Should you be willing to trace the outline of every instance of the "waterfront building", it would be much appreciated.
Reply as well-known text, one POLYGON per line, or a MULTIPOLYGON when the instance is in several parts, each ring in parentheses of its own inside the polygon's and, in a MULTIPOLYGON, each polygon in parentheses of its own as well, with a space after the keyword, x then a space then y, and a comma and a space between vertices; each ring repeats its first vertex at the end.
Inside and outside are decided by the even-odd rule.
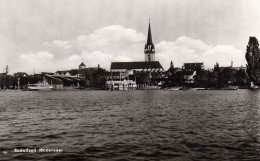
POLYGON ((54 79, 60 79, 63 83, 64 86, 86 86, 90 87, 103 86, 100 84, 105 84, 106 79, 107 79, 106 75, 108 75, 105 69, 100 68, 100 67, 99 63, 97 67, 86 67, 86 65, 82 62, 79 66, 79 68, 77 69, 66 70, 62 71, 58 71, 52 76, 48 75, 49 78, 54 79))
POLYGON ((134 80, 136 79, 134 75, 139 72, 147 72, 150 74, 150 78, 152 78, 152 74, 151 73, 159 72, 163 72, 163 68, 160 63, 159 61, 155 61, 155 48, 152 39, 152 35, 150 21, 149 22, 147 38, 147 41, 145 45, 144 50, 145 61, 127 62, 111 62, 110 73, 110 74, 111 75, 107 76, 109 80, 134 80))
POLYGON ((217 62, 214 66, 213 72, 218 73, 222 73, 225 77, 227 80, 228 84, 237 84, 241 85, 242 84, 246 84, 246 78, 247 76, 246 67, 241 66, 239 67, 233 67, 233 61, 231 61, 231 65, 229 66, 219 66, 219 65, 217 62))
POLYGON ((110 69, 113 74, 113 79, 129 79, 129 77, 137 72, 144 71, 152 72, 163 71, 163 67, 161 65, 158 61, 152 61, 148 62, 145 61, 141 62, 113 62, 111 63, 111 67, 110 69))
POLYGON ((59 71, 55 72, 55 74, 54 75, 69 76, 83 77, 87 74, 91 74, 95 72, 99 67, 99 64, 98 67, 89 67, 87 68, 85 64, 82 62, 79 66, 79 68, 78 69, 74 69, 59 71))
POLYGON ((182 66, 183 72, 183 76, 185 84, 186 83, 194 83, 194 77, 196 76, 196 72, 199 70, 204 69, 204 63, 202 62, 196 62, 192 63, 184 63, 183 68, 182 66))
POLYGON ((214 64, 214 71, 224 72, 222 71, 224 70, 230 70, 234 71, 243 70, 241 71, 246 72, 246 67, 243 67, 242 65, 239 67, 233 67, 233 61, 231 61, 231 65, 229 66, 219 66, 218 62, 217 61, 215 66, 214 64))

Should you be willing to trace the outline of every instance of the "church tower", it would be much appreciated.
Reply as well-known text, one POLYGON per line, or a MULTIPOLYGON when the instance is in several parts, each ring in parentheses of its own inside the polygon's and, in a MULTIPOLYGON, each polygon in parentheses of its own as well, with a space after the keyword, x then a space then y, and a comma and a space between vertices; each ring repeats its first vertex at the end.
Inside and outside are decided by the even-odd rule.
POLYGON ((155 49, 154 45, 152 41, 152 37, 150 23, 150 19, 149 21, 149 26, 148 30, 147 43, 146 42, 144 50, 145 56, 145 60, 146 62, 155 61, 155 49))
POLYGON ((86 65, 82 62, 79 66, 79 70, 87 68, 86 67, 86 65))

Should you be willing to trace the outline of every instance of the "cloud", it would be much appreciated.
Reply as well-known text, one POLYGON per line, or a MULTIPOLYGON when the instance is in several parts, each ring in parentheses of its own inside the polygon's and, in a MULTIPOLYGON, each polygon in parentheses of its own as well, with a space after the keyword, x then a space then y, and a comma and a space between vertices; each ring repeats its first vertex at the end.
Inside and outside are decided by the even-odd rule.
POLYGON ((78 55, 73 55, 69 57, 68 60, 71 61, 76 61, 80 60, 80 56, 78 55))
MULTIPOLYGON (((111 61, 139 61, 144 59, 143 49, 146 37, 143 33, 139 33, 132 29, 119 25, 111 25, 96 30, 88 35, 80 35, 71 40, 58 40, 58 39, 43 43, 44 50, 48 51, 48 53, 39 52, 34 54, 24 54, 20 57, 20 61, 26 61, 27 65, 35 66, 43 71, 50 71, 54 72, 57 70, 65 70, 73 68, 77 68, 83 60, 87 67, 97 67, 98 63, 102 68, 110 69, 111 61), (48 57, 53 59, 48 59, 48 63, 53 65, 51 66, 46 66, 44 60, 47 60, 48 57)), ((28 67, 21 66, 20 70, 21 69, 28 71, 28 67)))
POLYGON ((112 55, 105 53, 101 51, 97 51, 91 52, 90 53, 86 51, 83 51, 81 54, 81 56, 86 63, 88 67, 97 67, 97 66, 99 63, 101 67, 109 69, 110 68, 110 64, 113 57, 112 55))
POLYGON ((70 41, 54 40, 50 42, 44 42, 43 45, 44 46, 47 48, 49 48, 49 50, 57 50, 55 51, 59 50, 64 52, 65 51, 71 48, 72 46, 70 41))
POLYGON ((184 36, 180 36, 182 37, 178 37, 175 41, 176 45, 180 47, 183 47, 189 49, 195 50, 201 52, 205 51, 206 50, 207 50, 212 47, 212 45, 210 46, 205 44, 202 40, 198 39, 194 39, 184 36))
POLYGON ((205 68, 212 68, 217 61, 221 66, 229 66, 233 60, 235 66, 239 66, 244 65, 245 67, 246 62, 244 56, 244 51, 239 50, 232 46, 226 45, 215 45, 217 46, 207 44, 201 40, 197 39, 193 39, 185 36, 181 36, 174 41, 169 42, 163 41, 157 44, 156 47, 157 52, 156 53, 156 57, 161 63, 165 69, 169 68, 170 63, 171 59, 176 67, 182 67, 183 63, 192 62, 204 62, 205 68))
POLYGON ((134 60, 126 56, 118 56, 114 58, 113 57, 112 61, 117 62, 127 62, 132 61, 134 60))
MULTIPOLYGON (((37 68, 37 70, 42 72, 47 71, 56 72, 54 71, 61 70, 76 69, 83 60, 87 67, 97 67, 98 63, 102 67, 108 70, 110 69, 110 65, 112 61, 144 61, 144 53, 143 51, 146 39, 145 35, 134 30, 120 25, 111 25, 96 30, 87 35, 80 35, 70 40, 58 40, 58 39, 43 43, 44 51, 20 55, 19 59, 20 63, 17 64, 18 68, 24 71, 31 72, 33 68, 37 68)), ((235 48, 235 47, 228 45, 216 45, 208 44, 199 39, 195 39, 185 36, 181 36, 172 41, 162 41, 155 45, 156 52, 155 57, 157 61, 158 59, 166 71, 169 67, 171 59, 176 67, 181 67, 186 62, 204 62, 206 68, 213 68, 213 66, 217 61, 222 66, 230 65, 231 61, 233 61, 235 66, 245 65, 244 52, 235 48)))
POLYGON ((137 51, 142 51, 144 43, 145 43, 146 36, 142 33, 138 33, 138 32, 132 29, 119 25, 109 25, 111 26, 104 27, 96 30, 92 33, 88 35, 81 35, 76 38, 73 42, 74 47, 78 50, 82 50, 80 51, 86 50, 90 52, 92 52, 98 50, 109 54, 113 53, 114 56, 128 55, 129 56, 136 56, 138 57, 139 55, 137 51))
POLYGON ((20 60, 19 60, 17 65, 20 67, 20 71, 24 71, 29 72, 33 71, 33 69, 37 69, 37 71, 42 71, 51 70, 54 64, 53 63, 54 55, 51 53, 47 51, 40 51, 36 53, 24 54, 23 54, 20 56, 19 57, 20 60))
POLYGON ((53 54, 45 51, 40 51, 40 52, 33 54, 24 54, 19 57, 22 59, 32 61, 32 62, 37 61, 39 60, 44 61, 51 59, 54 57, 53 54))
POLYGON ((53 40, 52 43, 58 46, 59 47, 65 47, 69 45, 69 41, 53 40))
MULTIPOLYGON (((21 53, 25 54, 36 53, 39 51, 47 51, 54 55, 53 62, 60 69, 64 69, 72 67, 76 68, 78 64, 68 64, 68 58, 73 55, 77 55, 81 58, 81 52, 86 51, 89 53, 99 51, 105 54, 111 55, 115 58, 124 56, 134 61, 144 60, 143 49, 147 32, 148 18, 151 17, 152 32, 157 47, 162 41, 167 40, 164 45, 165 48, 156 47, 156 58, 160 60, 165 67, 169 66, 169 59, 173 59, 171 54, 176 54, 180 57, 183 57, 178 54, 183 54, 185 58, 178 58, 174 59, 175 65, 181 66, 182 62, 193 61, 193 57, 200 61, 207 58, 204 54, 207 53, 205 50, 217 52, 217 60, 222 53, 216 51, 218 44, 234 45, 237 48, 230 46, 230 50, 245 50, 249 35, 260 37, 259 27, 260 13, 259 7, 260 1, 227 0, 214 1, 196 0, 192 1, 168 0, 163 1, 149 0, 120 1, 116 0, 107 1, 99 0, 77 0, 75 1, 17 1, 14 3, 7 1, 0 1, 0 52, 1 56, 0 65, 0 72, 4 72, 4 68, 8 64, 11 71, 25 70, 19 57, 21 53), (119 25, 105 26, 109 24, 121 24, 119 25), (165 50, 163 54, 159 49, 165 50), (181 34, 186 36, 179 37, 181 34)), ((230 57, 228 52, 228 55, 223 56, 224 61, 231 59, 236 63, 244 59, 244 56, 236 55, 237 60, 230 57)), ((58 70, 53 65, 52 71, 58 70)), ((86 62, 87 67, 90 62, 86 62)))
POLYGON ((231 65, 231 61, 235 62, 234 63, 234 66, 241 66, 241 65, 245 66, 246 62, 245 57, 245 52, 241 50, 239 50, 232 46, 224 45, 218 45, 216 46, 215 46, 206 51, 205 50, 204 56, 204 60, 203 60, 208 67, 211 65, 211 68, 214 62, 218 62, 220 65, 221 66, 226 66, 231 65))

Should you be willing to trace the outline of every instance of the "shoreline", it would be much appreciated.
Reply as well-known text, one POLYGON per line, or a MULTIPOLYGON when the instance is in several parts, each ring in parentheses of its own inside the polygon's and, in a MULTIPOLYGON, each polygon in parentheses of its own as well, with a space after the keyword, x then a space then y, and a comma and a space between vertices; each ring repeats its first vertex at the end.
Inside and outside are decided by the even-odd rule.
MULTIPOLYGON (((220 91, 226 90, 228 91, 233 90, 237 91, 235 90, 258 90, 256 89, 244 88, 232 89, 228 89, 220 88, 222 89, 208 88, 209 89, 196 88, 180 89, 176 90, 169 88, 161 88, 159 89, 142 89, 126 90, 113 90, 114 91, 145 91, 143 90, 148 91, 154 90, 169 91, 206 91, 204 90, 209 91, 209 90, 220 91)), ((19 89, 21 90, 10 89, 0 90, 0 92, 17 92, 34 91, 111 91, 111 90, 105 89, 89 89, 85 88, 87 89, 66 89, 54 90, 56 89, 52 90, 29 90, 19 89)))

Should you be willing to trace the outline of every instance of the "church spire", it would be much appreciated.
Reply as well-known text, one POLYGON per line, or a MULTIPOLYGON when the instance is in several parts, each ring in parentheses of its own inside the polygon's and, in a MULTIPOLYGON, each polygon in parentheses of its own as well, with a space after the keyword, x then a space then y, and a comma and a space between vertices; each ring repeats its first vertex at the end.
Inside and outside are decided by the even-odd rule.
POLYGON ((147 45, 153 45, 152 38, 151 29, 150 24, 150 20, 149 18, 149 23, 148 32, 147 41, 147 45))
POLYGON ((145 61, 155 61, 155 48, 152 40, 151 27, 150 22, 150 18, 149 20, 149 25, 148 29, 147 42, 145 45, 144 54, 145 52, 145 61))

